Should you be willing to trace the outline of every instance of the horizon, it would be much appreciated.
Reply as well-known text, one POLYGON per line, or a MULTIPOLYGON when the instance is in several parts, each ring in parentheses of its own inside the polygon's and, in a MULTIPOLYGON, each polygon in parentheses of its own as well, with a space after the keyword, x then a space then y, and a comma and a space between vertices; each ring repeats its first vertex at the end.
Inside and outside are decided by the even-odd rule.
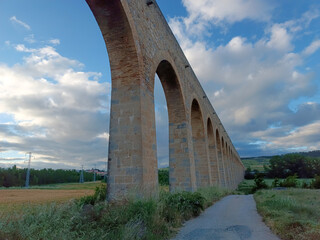
MULTIPOLYGON (((158 4, 206 93, 221 120, 241 158, 279 155, 292 152, 304 152, 320 149, 320 30, 320 4, 315 0, 302 3, 297 0, 287 0, 280 2, 273 0, 232 0, 227 3, 219 3, 215 0, 209 0, 197 4, 191 0, 176 1, 158 0, 158 4)), ((33 152, 36 157, 32 162, 36 168, 71 169, 80 169, 81 165, 105 167, 108 155, 109 119, 111 91, 111 75, 106 47, 97 24, 85 1, 67 1, 12 0, 0 2, 0 26, 2 31, 0 41, 0 167, 17 165, 21 167, 26 166, 25 152, 33 152)), ((160 80, 155 80, 155 106, 157 134, 158 168, 167 167, 169 158, 168 135, 168 120, 166 102, 160 80)))

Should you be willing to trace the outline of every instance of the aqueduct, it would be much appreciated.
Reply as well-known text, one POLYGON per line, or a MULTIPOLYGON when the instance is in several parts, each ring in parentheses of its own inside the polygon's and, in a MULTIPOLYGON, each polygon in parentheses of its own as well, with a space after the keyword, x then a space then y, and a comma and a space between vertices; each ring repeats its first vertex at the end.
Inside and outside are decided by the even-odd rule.
POLYGON ((151 195, 157 192, 158 186, 158 177, 154 98, 154 87, 155 73, 159 76, 166 96, 169 119, 169 161, 170 191, 184 190, 193 191, 201 187, 216 185, 228 188, 235 188, 239 182, 243 179, 244 169, 239 156, 221 122, 207 97, 178 43, 161 12, 155 0, 86 0, 96 19, 103 35, 107 48, 110 62, 112 81, 110 131, 108 165, 108 200, 116 200, 132 193, 139 196, 151 195))

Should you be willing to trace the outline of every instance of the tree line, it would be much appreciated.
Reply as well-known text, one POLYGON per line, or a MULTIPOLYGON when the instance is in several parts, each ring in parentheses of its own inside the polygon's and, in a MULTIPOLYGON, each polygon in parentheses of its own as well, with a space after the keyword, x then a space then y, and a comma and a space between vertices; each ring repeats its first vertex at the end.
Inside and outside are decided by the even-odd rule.
MULTIPOLYGON (((320 176, 320 157, 311 157, 307 156, 297 153, 289 153, 291 154, 280 155, 274 156, 270 159, 269 164, 264 166, 264 175, 269 178, 286 178, 290 176, 296 175, 300 178, 313 178, 317 175, 320 176)), ((245 178, 249 179, 254 177, 254 176, 257 171, 252 171, 249 166, 246 172, 245 178)))
MULTIPOLYGON (((44 169, 38 170, 34 169, 30 169, 30 185, 42 185, 49 184, 66 183, 79 182, 80 172, 76 170, 67 170, 59 169, 55 170, 50 168, 48 169, 44 169)), ((0 187, 21 187, 25 186, 26 175, 27 173, 27 169, 18 169, 15 165, 11 168, 0 168, 0 187)), ((93 181, 93 173, 89 173, 84 171, 84 181, 93 181)), ((100 180, 103 178, 97 174, 96 180, 100 180)))

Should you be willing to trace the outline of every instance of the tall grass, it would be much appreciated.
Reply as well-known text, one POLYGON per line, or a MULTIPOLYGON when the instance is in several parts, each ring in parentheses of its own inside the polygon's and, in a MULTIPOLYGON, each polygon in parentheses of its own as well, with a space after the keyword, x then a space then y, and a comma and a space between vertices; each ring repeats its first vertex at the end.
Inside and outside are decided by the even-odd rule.
POLYGON ((264 190, 257 192, 254 196, 257 204, 257 208, 259 212, 263 217, 268 226, 284 240, 320 240, 320 193, 318 190, 298 189, 289 189, 287 190, 264 190))
POLYGON ((123 205, 113 204, 109 204, 104 201, 100 201, 102 188, 98 188, 95 195, 91 197, 86 197, 80 200, 70 202, 63 204, 50 204, 28 207, 23 211, 4 216, 0 216, 0 239, 16 240, 25 239, 97 239, 125 239, 132 240, 139 239, 157 240, 168 239, 183 222, 192 217, 199 215, 204 208, 228 194, 227 190, 222 190, 218 188, 210 188, 202 189, 195 193, 183 192, 172 194, 165 192, 161 192, 158 199, 148 199, 132 200, 123 205))

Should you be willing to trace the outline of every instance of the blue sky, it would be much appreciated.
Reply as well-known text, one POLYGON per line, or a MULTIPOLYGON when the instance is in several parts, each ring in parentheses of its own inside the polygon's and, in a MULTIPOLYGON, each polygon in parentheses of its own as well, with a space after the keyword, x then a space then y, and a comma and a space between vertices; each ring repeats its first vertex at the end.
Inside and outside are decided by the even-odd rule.
MULTIPOLYGON (((295 151, 306 151, 320 149, 320 4, 317 0, 302 1, 298 0, 230 0, 226 1, 212 0, 195 1, 189 0, 157 0, 168 22, 237 149, 242 157, 279 154, 295 151)), ((73 0, 5 0, 0 2, 0 167, 7 167, 16 164, 20 167, 25 167, 25 152, 33 151, 36 157, 33 161, 33 167, 78 168, 83 164, 90 169, 94 164, 103 169, 107 157, 110 91, 111 79, 107 52, 100 31, 85 1, 73 0)), ((168 124, 165 99, 161 85, 157 80, 155 91, 157 129, 166 129, 168 124)), ((168 132, 157 130, 159 166, 166 166, 168 162, 168 132)))

